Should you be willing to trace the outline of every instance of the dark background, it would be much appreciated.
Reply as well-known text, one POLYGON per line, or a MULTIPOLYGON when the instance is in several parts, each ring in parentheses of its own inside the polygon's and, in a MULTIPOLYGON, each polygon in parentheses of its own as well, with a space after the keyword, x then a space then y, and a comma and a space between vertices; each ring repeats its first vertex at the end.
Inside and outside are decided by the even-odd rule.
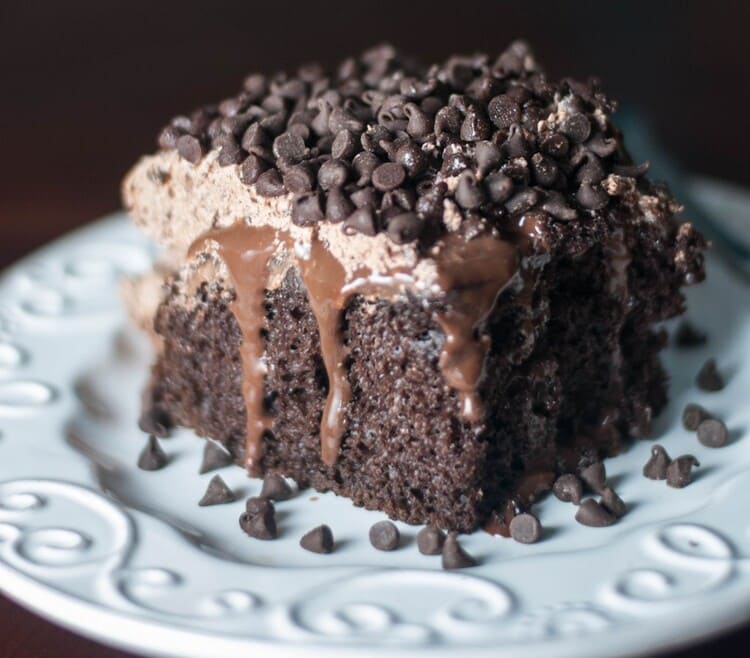
MULTIPOLYGON (((326 64, 385 40, 430 62, 456 51, 498 51, 514 37, 528 38, 551 76, 597 74, 614 97, 647 111, 662 140, 687 169, 750 185, 748 110, 750 74, 750 3, 740 0, 617 2, 492 0, 341 2, 114 0, 58 1, 0 0, 0 267, 53 237, 119 207, 119 179, 140 154, 153 150, 157 131, 170 116, 209 100, 218 100, 237 89, 245 73, 295 67, 304 60, 317 59, 326 64)), ((0 598, 0 657, 115 655, 46 624, 0 598)), ((679 656, 736 655, 750 644, 749 629, 679 656)))

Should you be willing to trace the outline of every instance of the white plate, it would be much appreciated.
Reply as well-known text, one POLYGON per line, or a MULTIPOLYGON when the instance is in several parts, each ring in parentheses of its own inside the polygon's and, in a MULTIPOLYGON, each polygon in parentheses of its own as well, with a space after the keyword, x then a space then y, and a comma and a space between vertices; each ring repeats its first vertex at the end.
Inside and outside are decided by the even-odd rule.
MULTIPOLYGON (((144 439, 136 426, 139 393, 150 357, 141 337, 127 330, 117 294, 118 275, 147 268, 153 253, 120 214, 66 237, 15 266, 0 281, 0 586, 7 595, 52 620, 107 643, 152 655, 300 657, 453 656, 604 656, 644 652, 691 641, 750 618, 750 524, 746 495, 750 487, 750 356, 750 293, 717 262, 711 262, 709 283, 689 292, 692 317, 711 332, 708 348, 664 355, 672 380, 670 405, 657 422, 658 439, 673 456, 694 452, 702 463, 694 483, 678 491, 640 475, 651 444, 644 441, 606 464, 613 483, 632 510, 617 525, 597 530, 574 522, 574 507, 550 498, 537 507, 546 532, 544 541, 529 547, 479 532, 462 539, 465 548, 481 559, 481 566, 460 572, 442 572, 439 557, 421 557, 414 543, 417 528, 400 525, 406 544, 394 553, 380 553, 369 547, 367 530, 382 514, 354 508, 346 499, 306 492, 278 506, 282 537, 269 543, 249 539, 237 528, 243 502, 205 509, 196 506, 212 474, 197 475, 202 445, 187 431, 164 443, 172 461, 166 469, 148 474, 134 467, 144 439), (732 444, 722 449, 705 449, 679 423, 679 411, 688 400, 702 403, 726 420, 732 432, 732 444), (314 555, 299 549, 302 532, 324 521, 331 526, 340 545, 333 555, 314 555), (716 354, 730 382, 721 393, 700 393, 691 382, 701 362, 716 354)), ((259 492, 259 483, 232 466, 221 473, 243 498, 259 492)), ((704 184, 703 195, 717 194, 704 184)))

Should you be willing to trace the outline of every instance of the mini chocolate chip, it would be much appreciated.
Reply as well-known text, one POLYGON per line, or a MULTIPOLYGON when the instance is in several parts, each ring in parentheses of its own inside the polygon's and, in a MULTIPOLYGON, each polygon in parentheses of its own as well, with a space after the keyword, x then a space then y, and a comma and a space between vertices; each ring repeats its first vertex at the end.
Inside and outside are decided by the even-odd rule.
POLYGON ((704 364, 701 368, 696 378, 697 385, 703 390, 711 392, 715 392, 721 390, 725 387, 725 381, 718 369, 716 359, 710 358, 704 364))
POLYGON ((514 184, 511 178, 500 172, 494 172, 486 177, 485 181, 485 185, 489 198, 495 203, 503 203, 509 199, 513 191, 514 184))
POLYGON ((482 189, 478 184, 473 175, 469 172, 463 172, 460 177, 455 193, 455 199, 459 206, 466 209, 476 209, 484 202, 484 194, 482 189))
POLYGON ((422 222, 416 214, 412 212, 406 212, 397 214, 389 218, 386 231, 391 240, 397 244, 406 244, 418 238, 421 233, 422 227, 422 222))
POLYGON ((587 182, 583 182, 580 186, 576 194, 576 199, 582 207, 591 210, 598 210, 603 208, 608 204, 609 197, 599 184, 593 185, 587 182))
POLYGON ((509 527, 510 535, 515 541, 526 544, 536 543, 540 538, 542 530, 539 520, 532 513, 522 513, 513 517, 510 522, 509 527))
POLYGON ((691 471, 693 467, 699 467, 701 463, 692 455, 684 455, 674 459, 667 467, 666 474, 667 485, 674 488, 683 488, 691 483, 692 479, 691 471))
POLYGON ((477 164, 477 170, 480 176, 484 176, 485 174, 499 165, 501 160, 501 153, 499 147, 490 141, 479 141, 475 146, 474 158, 477 164))
POLYGON ((258 539, 267 540, 276 539, 278 532, 275 517, 275 509, 273 505, 269 500, 261 498, 253 497, 246 500, 246 512, 241 515, 239 521, 240 526, 245 533, 252 537, 258 539))
POLYGON ((270 197, 281 196, 287 192, 280 174, 276 169, 272 168, 260 174, 255 185, 257 193, 264 197, 270 197))
POLYGON ((187 116, 181 115, 173 117, 170 121, 170 125, 176 128, 182 132, 188 132, 192 129, 191 124, 191 120, 187 116))
POLYGON ((372 182, 375 188, 381 191, 385 191, 392 190, 401 186, 405 179, 406 174, 404 168, 398 163, 389 162, 379 165, 372 173, 372 182))
POLYGON ((225 467, 233 463, 232 455, 221 445, 211 440, 206 440, 203 452, 202 461, 198 472, 202 474, 225 467))
POLYGON ((160 133, 158 139, 158 144, 161 149, 166 150, 174 150, 177 146, 177 142, 181 135, 180 130, 174 126, 168 124, 160 133))
POLYGON ((643 468, 643 473, 644 477, 654 480, 662 480, 666 478, 667 468, 671 460, 665 449, 660 445, 654 445, 651 449, 651 454, 649 459, 643 468))
POLYGON ((580 504, 583 492, 583 485, 580 479, 574 474, 569 473, 562 475, 556 479, 552 489, 555 496, 560 500, 564 502, 571 502, 575 504, 580 504))
POLYGON ((191 135, 182 135, 177 141, 176 145, 179 155, 184 159, 193 164, 197 164, 200 161, 204 154, 204 150, 202 144, 197 138, 191 135))
POLYGON ((403 106, 403 111, 408 120, 406 130, 409 135, 415 138, 420 138, 429 134, 432 129, 433 122, 426 112, 419 106, 414 103, 408 103, 403 106))
POLYGON ((508 129, 512 124, 521 122, 521 109, 519 103, 514 99, 507 95, 498 95, 491 99, 488 105, 488 114, 490 119, 498 129, 508 129))
POLYGON ((697 328, 688 321, 682 321, 675 332, 674 339, 675 345, 680 348, 688 349, 702 346, 706 344, 707 340, 707 334, 697 328))
POLYGON ((352 162, 354 169, 360 177, 356 184, 362 186, 370 183, 372 175, 375 169, 381 164, 381 160, 373 153, 367 151, 356 154, 352 162))
POLYGON ((570 221, 577 218, 578 213, 575 209, 568 206, 563 196, 558 192, 550 191, 546 193, 546 197, 544 201, 541 205, 542 210, 543 210, 557 219, 564 221, 570 221))
POLYGON ((327 190, 336 187, 342 187, 347 181, 349 174, 348 168, 344 162, 339 160, 331 159, 322 164, 318 172, 318 181, 322 189, 327 190))
POLYGON ((503 143, 501 149, 506 158, 512 158, 525 157, 528 153, 528 145, 521 127, 517 124, 513 124, 510 128, 507 139, 503 143))
POLYGON ((199 502, 199 506, 209 506, 229 503, 235 501, 236 497, 232 491, 224 481, 220 475, 215 475, 210 481, 205 493, 199 502))
POLYGON ((436 136, 440 137, 444 133, 455 134, 459 133, 461 126, 461 114, 457 108, 450 106, 445 106, 438 111, 434 120, 434 129, 436 136))
POLYGON ((552 186, 557 179, 559 170, 557 165, 553 159, 540 153, 535 153, 531 159, 531 169, 534 175, 535 180, 539 185, 547 187, 552 186))
POLYGON ((251 153, 243 162, 240 167, 239 174, 241 181, 246 185, 251 185, 255 184, 260 176, 269 166, 258 156, 251 153))
POLYGON ((273 142, 273 153, 278 159, 291 164, 301 161, 307 155, 307 148, 303 139, 300 135, 288 131, 279 135, 273 142))
POLYGON ((247 128, 242 137, 241 144, 245 150, 250 151, 252 146, 267 146, 270 142, 267 134, 258 123, 253 123, 247 128))
POLYGON ((306 550, 317 553, 326 554, 331 553, 334 548, 334 539, 331 529, 326 525, 321 525, 306 533, 300 540, 300 546, 306 550))
POLYGON ((604 158, 610 156, 617 150, 618 144, 616 138, 606 138, 601 132, 597 132, 585 143, 586 148, 598 156, 604 158))
POLYGON ((579 168, 576 173, 575 178, 576 182, 581 183, 589 183, 593 186, 602 181, 605 175, 604 169, 599 159, 592 154, 586 153, 584 157, 585 162, 579 168))
POLYGON ((358 208, 364 207, 366 206, 374 209, 379 205, 379 196, 373 187, 365 187, 357 190, 351 193, 350 198, 354 205, 358 208))
POLYGON ((352 158, 360 149, 360 144, 358 140, 351 131, 344 129, 338 132, 331 146, 331 155, 335 160, 352 158))
POLYGON ((316 224, 324 218, 324 215, 321 203, 321 194, 317 191, 301 194, 294 199, 291 216, 292 222, 299 226, 311 226, 316 224))
POLYGON ((600 501, 602 506, 613 515, 617 518, 620 518, 626 514, 627 508, 624 502, 616 492, 611 487, 607 486, 602 491, 600 501))
POLYGON ((462 140, 474 142, 487 139, 491 134, 491 129, 490 124, 480 109, 474 105, 470 105, 467 109, 465 116, 460 129, 460 137, 462 140))
POLYGON ((587 466, 580 471, 580 475, 581 479, 591 492, 600 493, 606 485, 606 471, 604 463, 600 461, 596 461, 587 466))
POLYGON ((417 546, 420 553, 424 555, 436 555, 441 553, 445 540, 445 533, 441 530, 433 526, 425 526, 416 534, 417 546))
POLYGON ((332 111, 329 117, 328 124, 329 131, 334 135, 343 130, 348 130, 354 133, 361 134, 365 129, 365 124, 350 112, 342 107, 335 107, 332 111))
POLYGON ((392 551, 398 547, 400 539, 400 535, 397 527, 390 521, 385 520, 376 523, 370 528, 369 535, 370 542, 374 548, 383 551, 392 551))
POLYGON ((261 74, 253 74, 246 77, 243 82, 243 89, 248 93, 248 98, 254 101, 258 100, 266 93, 267 85, 267 81, 265 76, 261 74))
POLYGON ((685 407, 682 414, 682 422, 685 429, 691 431, 696 431, 701 423, 705 420, 712 418, 711 414, 706 409, 699 405, 694 403, 688 403, 685 407))
POLYGON ((428 164, 426 155, 418 145, 413 142, 408 142, 399 146, 395 153, 395 161, 399 164, 403 166, 409 176, 413 178, 424 172, 428 164))
POLYGON ((343 223, 344 232, 348 234, 358 233, 370 236, 376 235, 377 231, 375 217, 372 207, 368 206, 363 206, 354 211, 343 223))
MULTIPOLYGON (((272 135, 280 135, 286 126, 287 116, 285 111, 279 111, 266 117, 265 117, 260 120, 260 126, 272 135)), ((287 145, 287 140, 282 140, 282 149, 286 151, 287 145)), ((296 138, 289 148, 290 151, 294 151, 295 147, 294 142, 298 143, 296 138)), ((293 137, 298 138, 298 136, 292 134, 293 137)))
POLYGON ((578 508, 575 517, 576 521, 583 525, 591 527, 604 527, 612 525, 616 522, 616 517, 602 506, 602 505, 593 499, 590 498, 583 501, 578 508))
POLYGON ((531 209, 538 202, 538 192, 531 188, 525 188, 516 193, 509 199, 505 202, 505 206, 509 213, 517 214, 523 213, 531 209))
POLYGON ((637 403, 633 405, 633 416, 630 420, 628 426, 628 432, 633 438, 644 439, 651 437, 652 428, 653 410, 651 406, 637 403))
POLYGON ((729 434, 726 425, 721 420, 709 418, 702 421, 697 429, 697 437, 701 444, 707 447, 717 448, 726 446, 729 440, 729 434))
POLYGON ((328 193, 326 201, 326 218, 330 221, 336 223, 343 221, 354 211, 355 207, 341 188, 332 188, 328 193))
POLYGON ((239 164, 243 161, 244 153, 240 147, 235 143, 233 144, 226 144, 221 147, 217 160, 220 166, 223 167, 239 164))
POLYGON ((264 477, 263 483, 260 495, 261 498, 277 501, 284 501, 292 498, 294 493, 292 488, 284 478, 280 475, 272 472, 264 477))
POLYGON ((303 163, 292 166, 284 170, 282 178, 285 188, 290 192, 294 194, 303 194, 311 191, 315 182, 315 178, 309 166, 303 163))
POLYGON ((138 423, 139 428, 145 433, 154 435, 159 438, 166 438, 170 435, 170 431, 174 424, 170 414, 155 404, 144 409, 139 418, 138 423))
POLYGON ((575 143, 583 143, 589 138, 591 131, 591 124, 589 120, 584 114, 578 113, 573 113, 565 116, 560 125, 560 131, 575 143))
POLYGON ((613 173, 623 176, 633 178, 639 178, 646 174, 650 167, 650 161, 645 161, 644 163, 637 165, 625 165, 617 164, 613 165, 613 173))
POLYGON ((467 553, 460 545, 455 532, 450 532, 446 538, 442 550, 442 569, 447 570, 458 569, 472 567, 478 564, 477 560, 467 553))
POLYGON ((153 435, 149 435, 146 445, 140 453, 137 464, 141 470, 150 471, 161 470, 168 462, 168 457, 161 447, 157 438, 153 435))
POLYGON ((541 141, 540 146, 541 150, 553 157, 559 159, 567 155, 569 148, 569 143, 566 137, 558 133, 552 133, 548 135, 541 141))

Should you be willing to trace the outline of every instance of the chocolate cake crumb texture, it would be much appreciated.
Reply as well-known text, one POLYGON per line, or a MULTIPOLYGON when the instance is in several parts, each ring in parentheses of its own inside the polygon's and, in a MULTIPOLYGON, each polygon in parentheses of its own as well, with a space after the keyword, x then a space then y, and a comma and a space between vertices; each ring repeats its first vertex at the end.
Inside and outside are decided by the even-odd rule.
POLYGON ((696 378, 696 382, 699 387, 705 391, 714 392, 722 390, 725 386, 724 378, 719 370, 715 359, 710 357, 701 368, 696 378))
POLYGON ((693 324, 684 319, 678 326, 674 336, 675 345, 680 348, 690 349, 704 346, 708 340, 707 334, 694 326, 693 324))
POLYGON ((699 461, 692 455, 685 455, 675 458, 668 466, 666 472, 667 485, 674 488, 682 488, 688 485, 692 482, 692 469, 700 466, 699 461))
POLYGON ((697 429, 697 437, 701 444, 707 447, 714 448, 724 447, 729 443, 729 434, 726 426, 724 422, 718 419, 709 418, 702 421, 697 429))
POLYGON ((243 531, 251 537, 258 539, 267 540, 276 539, 278 532, 275 516, 275 508, 272 502, 266 498, 256 497, 251 497, 246 502, 246 511, 240 516, 239 523, 243 531))
POLYGON ((431 526, 424 526, 417 534, 417 546, 420 553, 424 555, 437 555, 441 553, 445 540, 446 535, 441 529, 431 526))
POLYGON ((588 498, 581 503, 576 512, 575 518, 580 524, 591 527, 605 527, 613 524, 617 521, 616 516, 609 511, 598 502, 592 498, 588 498))
POLYGON ((325 525, 321 525, 314 528, 308 532, 301 538, 300 543, 301 547, 311 552, 325 554, 331 553, 334 549, 334 539, 333 534, 329 526, 325 525))
POLYGON ((583 493, 583 485, 581 481, 576 475, 568 473, 562 475, 557 478, 553 486, 553 492, 556 497, 563 502, 571 502, 576 505, 580 504, 583 493))
POLYGON ((370 542, 373 547, 381 551, 392 551, 399 547, 400 535, 398 528, 390 521, 385 520, 376 523, 370 528, 369 535, 370 542))
POLYGON ((477 566, 478 562, 475 558, 466 552, 460 544, 456 532, 449 532, 445 540, 442 549, 442 568, 445 570, 450 570, 466 568, 477 566))
POLYGON ((682 423, 684 428, 689 431, 696 431, 701 423, 705 420, 710 419, 712 416, 706 409, 699 405, 694 403, 688 403, 685 407, 682 414, 682 423))
POLYGON ((211 440, 207 440, 204 446, 202 460, 198 473, 202 474, 223 468, 233 463, 232 455, 221 445, 211 440))
POLYGON ((199 502, 199 506, 210 506, 234 502, 236 498, 233 492, 219 475, 215 475, 210 481, 204 495, 199 502))
POLYGON ((274 473, 269 473, 264 478, 260 496, 264 498, 276 501, 284 501, 293 497, 294 493, 293 489, 281 475, 274 473))
POLYGON ((139 455, 138 466, 141 470, 150 471, 161 470, 168 462, 168 457, 160 445, 158 440, 154 435, 150 435, 145 446, 139 455))
POLYGON ((515 541, 526 544, 536 543, 541 537, 542 527, 537 517, 529 512, 524 512, 513 517, 509 525, 510 535, 515 541))
POLYGON ((644 477, 654 480, 664 480, 667 476, 667 469, 671 462, 671 459, 665 449, 660 445, 654 445, 651 449, 651 456, 643 468, 643 473, 644 477))

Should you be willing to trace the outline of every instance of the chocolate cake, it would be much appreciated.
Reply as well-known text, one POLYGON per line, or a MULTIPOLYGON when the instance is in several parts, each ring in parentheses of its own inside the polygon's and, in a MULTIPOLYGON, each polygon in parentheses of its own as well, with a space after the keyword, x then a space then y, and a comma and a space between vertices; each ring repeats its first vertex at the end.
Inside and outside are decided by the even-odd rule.
POLYGON ((458 56, 426 68, 383 45, 345 61, 331 74, 316 65, 305 65, 294 74, 250 75, 236 95, 172 120, 159 134, 159 152, 139 161, 124 181, 124 199, 135 223, 166 248, 159 272, 168 271, 151 325, 157 354, 144 400, 144 428, 183 426, 222 443, 249 474, 280 473, 321 491, 330 490, 399 520, 470 532, 513 498, 528 499, 553 473, 572 472, 622 449, 626 437, 647 437, 651 420, 666 403, 666 376, 657 356, 666 342, 659 323, 684 311, 681 287, 703 279, 702 236, 674 216, 680 208, 665 187, 647 180, 647 164, 633 163, 610 116, 615 107, 595 79, 548 81, 525 44, 517 41, 495 59, 486 55, 458 56))

